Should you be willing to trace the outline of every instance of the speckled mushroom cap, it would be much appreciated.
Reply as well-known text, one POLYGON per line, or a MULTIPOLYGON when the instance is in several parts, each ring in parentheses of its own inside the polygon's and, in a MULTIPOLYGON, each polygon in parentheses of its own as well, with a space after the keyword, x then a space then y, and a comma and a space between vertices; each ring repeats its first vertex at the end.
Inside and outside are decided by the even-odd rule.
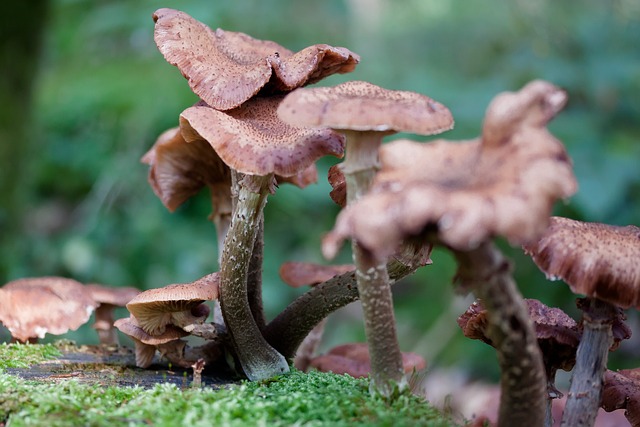
POLYGON ((299 89, 287 95, 278 109, 278 114, 282 120, 293 125, 302 126, 323 126, 343 130, 394 132, 407 132, 423 135, 432 135, 451 129, 454 123, 451 113, 445 106, 426 96, 414 92, 389 90, 363 81, 349 81, 333 87, 319 87, 299 89))
POLYGON ((32 338, 44 338, 46 333, 58 335, 74 330, 88 321, 97 304, 93 299, 88 289, 83 285, 75 280, 58 277, 41 277, 19 279, 7 283, 0 290, 0 320, 9 330, 14 338, 24 342, 32 338))
POLYGON ((309 167, 319 158, 325 155, 342 156, 344 148, 344 137, 329 129, 315 129, 290 126, 278 119, 275 111, 283 96, 253 98, 234 110, 222 112, 206 106, 195 106, 183 111, 180 117, 180 123, 183 135, 188 142, 194 139, 206 139, 227 165, 241 173, 264 176, 273 173, 285 177, 295 175, 309 167))
MULTIPOLYGON (((313 358, 310 362, 310 366, 322 372, 332 372, 336 374, 347 374, 355 378, 366 377, 371 371, 368 347, 367 343, 349 343, 333 347, 328 353, 313 358)), ((426 362, 421 356, 415 353, 407 352, 402 352, 403 365, 403 369, 406 374, 421 370, 426 368, 426 362)))
POLYGON ((160 51, 168 62, 177 67, 188 81, 193 92, 213 107, 220 110, 227 110, 237 107, 255 95, 262 89, 269 91, 288 91, 304 85, 316 82, 331 74, 352 72, 359 61, 359 56, 344 48, 320 44, 311 46, 295 53, 273 42, 255 39, 245 34, 218 29, 214 31, 207 26, 183 12, 166 8, 157 10, 153 15, 155 23, 154 39, 160 51))
POLYGON ((636 427, 640 426, 640 368, 633 369, 621 370, 616 372, 609 370, 605 371, 602 398, 602 408, 609 412, 621 409, 625 409, 625 416, 632 427, 636 427))
POLYGON ((640 228, 632 225, 624 227, 578 221, 560 217, 552 217, 549 226, 540 239, 524 245, 525 252, 530 255, 541 270, 551 279, 561 279, 567 283, 573 292, 606 301, 622 308, 640 307, 640 228))
POLYGON ((184 312, 191 313, 195 311, 194 316, 199 317, 209 315, 208 310, 201 311, 198 306, 205 301, 210 301, 218 298, 219 281, 217 273, 213 273, 194 282, 185 284, 175 284, 142 292, 125 306, 138 322, 141 328, 150 335, 161 335, 172 321, 172 314, 184 312))
POLYGON ((231 174, 228 167, 204 139, 196 139, 187 143, 180 132, 179 126, 168 130, 160 135, 151 149, 140 160, 150 166, 148 178, 150 184, 155 193, 167 208, 172 212, 188 199, 197 193, 205 186, 209 186, 212 192, 217 192, 231 198, 231 174))
MULTIPOLYGON (((356 238, 360 245, 380 257, 388 256, 404 238, 421 235, 426 229, 435 232, 440 242, 458 250, 470 250, 493 236, 504 236, 513 244, 521 244, 536 238, 545 231, 554 201, 573 195, 577 187, 570 160, 562 144, 546 130, 545 121, 530 121, 524 112, 518 126, 509 123, 510 132, 497 142, 483 137, 470 141, 455 142, 440 140, 427 144, 404 140, 393 141, 380 149, 381 170, 377 175, 368 194, 356 203, 342 211, 338 218, 334 229, 323 242, 323 252, 330 258, 336 253, 343 239, 350 237, 356 238)), ((550 119, 564 101, 564 92, 549 83, 535 81, 507 98, 510 102, 513 97, 527 99, 528 103, 520 105, 532 114, 550 119)), ((484 123, 498 123, 500 118, 491 116, 503 112, 499 105, 506 97, 498 95, 488 108, 484 123)))
POLYGON ((323 265, 306 262, 284 262, 279 269, 279 274, 282 280, 288 285, 295 288, 306 286, 312 286, 330 279, 338 275, 352 271, 355 271, 355 266, 350 264, 344 265, 323 265))

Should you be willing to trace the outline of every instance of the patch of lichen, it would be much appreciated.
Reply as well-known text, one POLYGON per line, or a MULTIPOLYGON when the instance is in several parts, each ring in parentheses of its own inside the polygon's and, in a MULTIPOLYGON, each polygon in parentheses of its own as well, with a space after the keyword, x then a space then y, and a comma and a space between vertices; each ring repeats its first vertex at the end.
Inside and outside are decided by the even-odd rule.
POLYGON ((372 398, 368 391, 368 381, 333 374, 294 372, 266 382, 243 383, 223 389, 201 388, 180 388, 171 384, 159 384, 150 389, 135 387, 110 387, 83 384, 72 379, 55 384, 27 381, 0 372, 0 425, 4 421, 14 427, 37 425, 60 426, 83 425, 99 426, 151 424, 155 426, 196 425, 242 426, 253 425, 288 426, 293 425, 316 426, 349 426, 356 425, 379 426, 451 426, 455 424, 418 397, 410 394, 403 394, 390 404, 381 399, 372 398))
POLYGON ((11 368, 26 368, 32 365, 48 360, 57 358, 62 354, 58 348, 52 344, 19 344, 15 343, 11 344, 3 343, 0 346, 0 370, 11 368))

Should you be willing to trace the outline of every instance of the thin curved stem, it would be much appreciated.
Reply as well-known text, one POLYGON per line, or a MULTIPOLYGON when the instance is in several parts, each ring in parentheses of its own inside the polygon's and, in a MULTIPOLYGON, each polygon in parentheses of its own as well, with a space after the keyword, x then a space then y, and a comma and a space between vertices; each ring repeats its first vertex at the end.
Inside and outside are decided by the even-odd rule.
POLYGON ((220 298, 221 310, 230 336, 241 365, 248 378, 253 381, 270 378, 289 371, 289 367, 285 358, 266 342, 255 320, 248 302, 247 280, 253 251, 261 217, 267 196, 273 184, 273 176, 260 177, 247 175, 240 181, 237 201, 234 211, 233 220, 225 241, 220 272, 220 298))

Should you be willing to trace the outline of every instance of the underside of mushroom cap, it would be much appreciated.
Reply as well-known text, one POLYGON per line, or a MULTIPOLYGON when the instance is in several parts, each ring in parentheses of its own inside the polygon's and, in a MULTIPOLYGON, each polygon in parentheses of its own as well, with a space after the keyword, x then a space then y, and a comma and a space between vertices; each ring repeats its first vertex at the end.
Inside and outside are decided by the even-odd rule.
POLYGON ((640 308, 640 256, 640 228, 632 225, 623 227, 597 223, 583 222, 561 217, 552 217, 549 226, 540 239, 524 245, 525 252, 529 254, 541 270, 551 279, 561 279, 569 285, 573 292, 606 301, 622 308, 636 307, 640 308))
POLYGON ((278 110, 278 114, 285 122, 298 126, 326 126, 334 129, 364 131, 407 132, 423 135, 432 135, 451 129, 454 123, 451 113, 445 106, 426 96, 414 92, 390 90, 362 81, 349 81, 333 87, 319 87, 299 89, 287 95, 278 110))
POLYGON ((351 72, 359 61, 359 56, 344 48, 336 48, 326 45, 314 45, 295 53, 274 42, 255 39, 243 33, 232 32, 219 29, 215 31, 183 12, 164 8, 156 11, 153 15, 155 23, 154 39, 160 51, 168 62, 177 67, 188 81, 192 91, 214 108, 224 110, 235 108, 255 95, 263 88, 267 91, 288 91, 303 85, 315 82, 331 74, 351 72))
POLYGON ((12 281, 0 288, 0 322, 8 328, 12 336, 21 341, 26 341, 31 338, 44 338, 46 333, 58 335, 74 330, 88 321, 90 316, 98 304, 94 301, 88 289, 83 285, 75 280, 58 277, 42 277, 38 278, 25 278, 12 281))
POLYGON ((211 147, 208 142, 203 139, 186 142, 181 133, 179 127, 168 130, 161 134, 154 145, 142 158, 142 162, 150 165, 148 180, 154 192, 168 209, 172 212, 188 199, 197 193, 205 186, 209 186, 212 191, 227 192, 230 199, 231 175, 230 170, 211 147))
MULTIPOLYGON (((493 236, 505 236, 511 244, 519 245, 537 237, 545 231, 554 201, 568 197, 576 191, 577 185, 572 170, 572 164, 562 144, 543 127, 533 126, 526 121, 499 144, 486 145, 484 139, 456 142, 441 140, 426 144, 405 140, 398 140, 385 145, 379 150, 381 169, 375 178, 370 193, 340 213, 334 229, 323 241, 323 252, 329 257, 336 253, 343 239, 351 237, 376 256, 387 257, 404 238, 420 235, 426 231, 433 232, 441 243, 459 250, 470 250, 493 236)), ((549 96, 556 96, 552 90, 549 96)))
POLYGON ((328 128, 316 129, 290 126, 280 120, 275 112, 283 96, 254 97, 233 111, 221 112, 207 106, 195 106, 183 111, 180 117, 180 123, 183 135, 187 141, 200 138, 207 140, 227 165, 241 173, 264 176, 272 173, 285 177, 296 175, 310 166, 319 158, 325 155, 342 157, 344 149, 344 137, 328 128))

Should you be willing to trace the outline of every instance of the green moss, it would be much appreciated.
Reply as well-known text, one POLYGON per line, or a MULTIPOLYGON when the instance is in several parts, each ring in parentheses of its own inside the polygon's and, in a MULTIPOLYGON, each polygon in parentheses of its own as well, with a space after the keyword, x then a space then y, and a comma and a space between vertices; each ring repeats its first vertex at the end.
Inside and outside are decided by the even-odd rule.
POLYGON ((293 372, 267 382, 255 383, 246 382, 223 389, 182 389, 170 384, 160 384, 151 389, 136 387, 106 387, 82 384, 72 379, 51 383, 28 381, 0 372, 0 426, 4 422, 13 427, 46 425, 54 427, 79 425, 96 427, 118 425, 191 426, 249 426, 258 425, 281 426, 353 426, 448 426, 456 425, 431 407, 421 398, 408 394, 401 395, 393 404, 369 396, 368 381, 333 374, 293 372))
POLYGON ((43 361, 53 359, 61 355, 60 350, 52 344, 46 344, 42 345, 38 344, 33 345, 29 344, 12 344, 2 343, 0 346, 0 369, 13 368, 25 368, 43 361))

